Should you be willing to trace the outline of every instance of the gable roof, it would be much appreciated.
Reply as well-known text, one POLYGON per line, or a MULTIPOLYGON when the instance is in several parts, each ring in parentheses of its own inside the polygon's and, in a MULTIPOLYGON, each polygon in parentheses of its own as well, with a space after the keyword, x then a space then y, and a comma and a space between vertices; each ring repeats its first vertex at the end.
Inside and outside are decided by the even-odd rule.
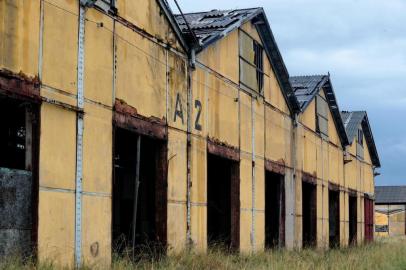
POLYGON ((342 120, 341 115, 331 81, 330 75, 313 75, 309 76, 294 76, 290 77, 290 81, 295 95, 300 105, 301 110, 303 113, 316 96, 321 89, 324 89, 326 98, 328 104, 333 117, 334 122, 338 132, 342 146, 344 147, 348 145, 349 143, 347 135, 344 124, 342 120))
POLYGON ((190 45, 185 38, 180 27, 177 22, 175 17, 169 5, 166 0, 156 0, 157 2, 170 24, 172 29, 177 37, 181 45, 186 52, 189 52, 190 48, 190 45))
POLYGON ((228 10, 214 10, 206 12, 191 13, 180 15, 174 15, 184 35, 190 37, 193 33, 197 38, 200 46, 197 52, 198 53, 219 40, 226 36, 231 32, 235 30, 248 21, 252 21, 256 28, 261 38, 265 51, 266 52, 286 100, 292 113, 300 112, 300 108, 289 81, 289 74, 286 67, 272 32, 264 10, 263 8, 249 8, 251 9, 228 10), (189 27, 194 32, 190 34, 189 27))
POLYGON ((406 204, 406 186, 376 186, 375 188, 376 200, 376 204, 406 204))
POLYGON ((343 111, 341 114, 346 130, 349 139, 349 143, 352 144, 357 135, 357 132, 360 125, 362 126, 362 129, 366 138, 366 142, 370 153, 373 165, 377 167, 381 166, 377 150, 370 125, 367 114, 367 112, 363 111, 352 111, 354 112, 343 111))

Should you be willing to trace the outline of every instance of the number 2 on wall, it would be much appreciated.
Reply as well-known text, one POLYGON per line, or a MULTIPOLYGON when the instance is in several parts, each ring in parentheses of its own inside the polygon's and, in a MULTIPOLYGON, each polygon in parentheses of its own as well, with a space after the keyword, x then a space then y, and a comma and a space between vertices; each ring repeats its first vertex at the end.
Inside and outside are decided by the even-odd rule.
POLYGON ((197 113, 195 121, 195 129, 199 131, 203 130, 202 129, 202 127, 200 123, 200 119, 202 110, 202 105, 200 100, 195 100, 195 104, 194 105, 195 109, 197 109, 197 113))

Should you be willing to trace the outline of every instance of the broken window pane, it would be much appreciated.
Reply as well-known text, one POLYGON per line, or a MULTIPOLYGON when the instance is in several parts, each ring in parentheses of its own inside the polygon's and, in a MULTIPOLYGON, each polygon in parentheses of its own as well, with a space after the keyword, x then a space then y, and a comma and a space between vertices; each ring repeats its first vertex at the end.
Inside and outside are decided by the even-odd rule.
POLYGON ((239 48, 240 54, 240 81, 241 85, 246 87, 257 92, 262 92, 264 82, 263 75, 263 54, 264 54, 262 46, 258 42, 254 40, 247 34, 240 30, 239 48))
POLYGON ((255 67, 254 67, 246 62, 242 59, 240 59, 240 80, 243 85, 253 90, 258 91, 258 87, 256 71, 255 67))
POLYGON ((316 99, 316 131, 325 137, 328 137, 328 105, 325 99, 317 94, 316 99))

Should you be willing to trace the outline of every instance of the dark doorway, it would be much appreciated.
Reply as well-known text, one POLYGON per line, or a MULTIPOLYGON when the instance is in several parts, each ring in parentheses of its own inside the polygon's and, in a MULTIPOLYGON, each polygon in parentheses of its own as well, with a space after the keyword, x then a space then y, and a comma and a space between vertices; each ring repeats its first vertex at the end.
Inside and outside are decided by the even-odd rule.
POLYGON ((0 206, 0 243, 7 243, 5 244, 0 244, 0 257, 14 255, 35 255, 37 239, 38 201, 38 183, 39 115, 39 106, 26 101, 0 96, 0 206))
POLYGON ((221 247, 227 249, 237 250, 239 246, 240 201, 239 198, 239 169, 238 162, 226 159, 212 154, 208 154, 207 159, 207 237, 209 246, 214 247, 221 247))
POLYGON ((131 252, 136 255, 140 253, 151 252, 159 254, 164 251, 166 244, 167 208, 166 175, 167 162, 166 151, 166 142, 152 139, 148 137, 139 135, 130 131, 124 129, 116 128, 114 136, 115 140, 113 194, 113 237, 114 243, 113 247, 117 253, 131 252))
POLYGON ((281 248, 284 246, 285 234, 285 197, 284 180, 284 176, 282 175, 270 172, 267 171, 265 181, 265 244, 266 248, 281 248))
POLYGON ((335 190, 329 190, 329 242, 330 248, 338 248, 340 245, 340 192, 335 190))
POLYGON ((355 195, 356 196, 349 195, 349 245, 356 245, 357 241, 357 196, 355 195))
POLYGON ((316 246, 317 241, 316 237, 317 233, 317 192, 316 185, 311 183, 306 182, 302 182, 302 212, 303 220, 302 224, 303 242, 303 247, 312 247, 316 246))

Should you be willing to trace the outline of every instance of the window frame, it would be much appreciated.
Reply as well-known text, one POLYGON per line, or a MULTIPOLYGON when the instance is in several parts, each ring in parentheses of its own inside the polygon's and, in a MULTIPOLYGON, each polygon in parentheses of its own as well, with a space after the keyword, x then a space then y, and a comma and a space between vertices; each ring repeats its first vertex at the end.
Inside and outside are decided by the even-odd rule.
POLYGON ((329 137, 328 122, 329 122, 328 117, 329 106, 326 99, 320 95, 320 93, 319 92, 316 96, 315 101, 315 109, 316 127, 316 132, 321 136, 325 138, 327 138, 329 137), (326 108, 325 109, 326 111, 326 115, 323 115, 323 114, 319 112, 319 102, 318 100, 319 98, 323 100, 325 104, 326 108), (319 117, 324 119, 326 121, 327 129, 327 134, 323 132, 320 128, 320 124, 319 117))
POLYGON ((362 129, 363 128, 359 128, 357 132, 356 149, 356 155, 359 159, 364 160, 364 133, 362 129))
POLYGON ((117 12, 116 5, 117 0, 96 0, 94 4, 95 6, 96 7, 103 10, 103 11, 107 13, 111 13, 115 14, 117 12))
POLYGON ((248 33, 242 29, 239 29, 238 40, 239 48, 238 46, 239 56, 239 81, 240 85, 263 96, 264 90, 264 79, 265 75, 264 68, 264 55, 265 51, 262 45, 257 41, 248 33), (242 81, 241 66, 241 61, 255 69, 256 75, 256 79, 258 90, 254 89, 242 81), (252 48, 254 52, 254 64, 245 58, 241 53, 241 34, 245 35, 252 40, 252 48))
POLYGON ((364 134, 362 129, 358 129, 358 133, 357 137, 358 135, 357 141, 359 145, 363 147, 364 138, 363 140, 364 134))

